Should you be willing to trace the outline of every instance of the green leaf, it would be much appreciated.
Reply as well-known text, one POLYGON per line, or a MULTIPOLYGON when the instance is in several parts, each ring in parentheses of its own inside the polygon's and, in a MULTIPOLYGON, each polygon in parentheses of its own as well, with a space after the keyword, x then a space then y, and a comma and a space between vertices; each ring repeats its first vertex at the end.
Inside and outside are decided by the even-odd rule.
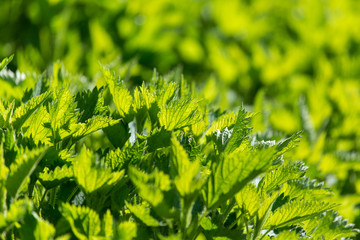
POLYGON ((213 131, 212 139, 213 141, 216 145, 217 149, 220 153, 223 152, 224 152, 232 134, 232 131, 229 131, 227 127, 220 131, 219 129, 214 132, 213 131))
POLYGON ((310 219, 305 223, 303 227, 307 234, 312 236, 315 239, 341 239, 345 238, 354 237, 359 233, 359 230, 355 229, 353 224, 348 224, 348 220, 343 220, 341 216, 339 216, 335 211, 329 211, 310 219))
POLYGON ((14 56, 14 55, 13 53, 10 57, 4 58, 0 64, 0 72, 11 62, 14 56))
POLYGON ((171 132, 164 129, 165 128, 159 128, 161 129, 156 129, 152 131, 150 136, 146 138, 147 142, 147 149, 151 152, 156 150, 162 148, 170 146, 171 140, 170 142, 171 136, 171 132))
POLYGON ((46 109, 46 107, 42 106, 40 106, 25 122, 22 127, 22 131, 24 132, 24 136, 28 138, 33 140, 35 144, 39 144, 41 142, 45 144, 50 144, 51 130, 50 128, 45 127, 45 124, 50 122, 50 116, 46 109))
POLYGON ((6 196, 7 192, 6 187, 6 181, 9 171, 5 164, 5 160, 3 156, 3 143, 1 143, 0 146, 0 212, 4 212, 6 209, 6 196))
POLYGON ((118 123, 121 120, 114 120, 108 117, 100 116, 93 116, 93 117, 89 119, 84 123, 77 124, 77 127, 80 126, 72 135, 71 137, 75 139, 75 141, 89 134, 104 128, 112 126, 118 123))
POLYGON ((237 115, 235 112, 231 112, 222 115, 214 120, 209 128, 206 132, 206 136, 212 135, 216 130, 223 131, 224 128, 232 128, 235 124, 237 120, 237 115))
POLYGON ((48 106, 48 111, 50 115, 50 121, 52 130, 55 131, 61 128, 62 127, 66 129, 68 129, 71 124, 75 124, 77 120, 77 117, 75 113, 75 109, 76 105, 74 101, 74 97, 70 92, 69 90, 63 89, 55 93, 54 94, 55 98, 52 103, 48 106))
POLYGON ((103 224, 104 234, 106 238, 110 238, 110 239, 114 237, 113 226, 113 217, 110 210, 108 209, 105 214, 103 220, 103 224))
POLYGON ((1 114, 0 123, 0 127, 10 127, 11 118, 12 118, 15 106, 15 100, 14 100, 7 106, 6 111, 4 108, 1 114))
POLYGON ((124 85, 124 83, 117 80, 113 74, 111 74, 110 70, 108 70, 104 68, 102 68, 102 70, 104 77, 113 99, 113 101, 121 117, 125 117, 128 113, 129 115, 130 108, 133 102, 133 98, 128 90, 124 85))
POLYGON ((266 229, 271 228, 271 229, 284 227, 293 225, 298 224, 319 214, 327 210, 334 208, 337 204, 316 201, 316 200, 307 201, 302 199, 296 199, 291 201, 276 209, 270 216, 264 227, 266 229))
POLYGON ((200 173, 200 161, 197 159, 191 162, 185 150, 176 139, 175 135, 172 135, 171 141, 172 145, 172 156, 171 161, 175 175, 174 183, 181 197, 192 195, 197 195, 202 187, 206 183, 208 172, 200 173))
POLYGON ((317 199, 321 199, 325 197, 331 196, 332 194, 329 189, 323 188, 323 183, 318 183, 314 180, 309 181, 309 178, 303 178, 301 179, 297 179, 291 180, 284 184, 284 185, 281 191, 286 195, 290 196, 292 198, 301 198, 310 200, 317 199))
POLYGON ((12 123, 15 129, 19 129, 34 111, 36 111, 39 107, 41 105, 47 100, 51 93, 52 92, 48 91, 44 93, 31 99, 26 103, 17 108, 16 109, 12 118, 11 124, 12 123))
POLYGON ((32 208, 32 204, 30 200, 26 199, 19 199, 21 200, 17 200, 11 204, 7 212, 1 212, 0 215, 0 230, 2 230, 18 221, 22 220, 25 216, 31 212, 32 208))
POLYGON ((139 91, 139 88, 136 88, 134 92, 134 100, 133 107, 135 112, 138 112, 141 108, 145 107, 148 111, 150 109, 152 104, 155 103, 156 99, 155 97, 156 97, 155 89, 151 89, 150 87, 146 87, 144 81, 139 91))
POLYGON ((79 206, 71 205, 67 203, 63 203, 61 206, 61 213, 68 223, 70 224, 72 231, 77 238, 82 239, 89 239, 96 236, 100 234, 101 228, 101 223, 98 214, 93 210, 87 207, 83 206, 79 206))
POLYGON ((251 128, 249 127, 248 126, 253 115, 246 112, 245 109, 241 109, 238 114, 236 122, 230 138, 225 149, 225 152, 230 153, 240 146, 244 139, 246 139, 251 131, 251 128))
POLYGON ((162 106, 158 116, 161 127, 162 125, 166 130, 170 131, 174 130, 193 125, 200 121, 201 121, 201 116, 198 111, 198 100, 192 99, 184 99, 173 101, 166 105, 162 106))
POLYGON ((95 165, 95 161, 94 154, 85 148, 82 149, 78 156, 76 156, 73 162, 74 177, 85 193, 90 193, 102 190, 106 192, 113 187, 123 179, 124 175, 124 170, 117 172, 112 172, 108 169, 95 165))
POLYGON ((122 148, 128 140, 130 137, 129 129, 128 125, 123 122, 124 121, 119 121, 118 123, 105 128, 103 130, 106 135, 113 146, 118 148, 122 148))
POLYGON ((219 163, 215 165, 214 175, 213 173, 209 179, 206 191, 206 201, 208 208, 215 208, 221 203, 234 196, 239 191, 249 182, 255 178, 255 177, 264 172, 271 166, 275 153, 275 147, 254 150, 249 146, 245 146, 237 149, 229 154, 221 155, 220 158, 219 163))
POLYGON ((72 167, 73 166, 69 167, 67 165, 63 165, 65 166, 59 167, 59 166, 54 169, 54 171, 50 171, 46 168, 45 167, 44 171, 39 174, 39 179, 42 185, 49 189, 59 185, 69 180, 74 177, 74 171, 72 167))
POLYGON ((15 162, 10 165, 10 173, 7 179, 6 183, 6 187, 8 191, 8 195, 11 197, 16 198, 16 197, 25 181, 33 172, 40 161, 44 156, 47 150, 48 149, 44 147, 40 147, 33 150, 25 150, 23 154, 18 154, 16 158, 15 162))
POLYGON ((291 180, 299 179, 300 178, 304 175, 307 168, 306 167, 305 168, 303 163, 299 162, 295 163, 290 163, 284 166, 277 168, 270 172, 267 172, 260 182, 259 185, 259 189, 260 189, 266 192, 269 192, 281 186, 282 184, 291 180))
POLYGON ((150 208, 147 208, 143 205, 137 204, 139 205, 132 205, 126 202, 126 205, 132 214, 136 217, 147 226, 154 227, 156 227, 160 226, 160 223, 154 218, 150 215, 150 208))
POLYGON ((171 182, 169 176, 160 171, 156 169, 150 174, 144 173, 134 167, 130 166, 128 174, 131 180, 137 188, 140 196, 151 204, 154 208, 157 213, 161 216, 167 216, 171 213, 168 205, 165 199, 165 192, 171 190, 171 182))
POLYGON ((302 127, 304 130, 308 139, 312 146, 313 145, 314 145, 316 141, 317 136, 311 115, 310 114, 306 101, 304 96, 301 96, 299 100, 299 109, 302 127))
POLYGON ((167 83, 161 88, 156 100, 158 104, 158 106, 164 106, 170 102, 168 101, 171 101, 175 95, 178 88, 178 85, 174 82, 169 82, 171 83, 167 83))
POLYGON ((293 240, 306 239, 308 238, 304 238, 298 234, 295 230, 290 230, 290 232, 287 228, 286 230, 282 231, 274 238, 272 238, 268 237, 263 239, 267 239, 286 240, 293 240))
POLYGON ((117 234, 116 239, 127 240, 131 240, 137 237, 137 227, 135 223, 133 222, 122 222, 118 225, 117 230, 117 234))
POLYGON ((106 156, 105 155, 104 161, 112 170, 113 171, 118 171, 122 169, 126 169, 129 163, 131 163, 135 165, 138 164, 141 160, 145 150, 145 142, 141 144, 140 145, 137 141, 135 144, 131 146, 127 146, 122 149, 118 148, 115 150, 110 151, 106 156))
POLYGON ((280 156, 280 155, 285 153, 285 152, 289 151, 297 146, 297 142, 298 143, 301 136, 302 131, 298 131, 288 138, 285 139, 279 142, 277 146, 277 151, 278 151, 277 155, 280 156))
POLYGON ((102 114, 107 111, 108 108, 104 106, 104 100, 101 96, 102 92, 102 90, 97 90, 99 89, 95 88, 92 90, 86 90, 82 91, 77 94, 75 99, 77 103, 77 108, 79 108, 80 114, 79 122, 84 122, 89 119, 95 115, 102 114))
POLYGON ((24 220, 24 223, 21 225, 20 232, 22 239, 37 240, 46 240, 53 239, 53 238, 55 234, 55 229, 53 225, 46 221, 42 219, 34 213, 30 214, 27 214, 24 220))
POLYGON ((260 207, 261 202, 261 198, 258 193, 256 187, 252 184, 247 184, 241 191, 236 194, 235 198, 238 205, 242 213, 246 213, 250 216, 254 216, 254 215, 258 210, 260 207))

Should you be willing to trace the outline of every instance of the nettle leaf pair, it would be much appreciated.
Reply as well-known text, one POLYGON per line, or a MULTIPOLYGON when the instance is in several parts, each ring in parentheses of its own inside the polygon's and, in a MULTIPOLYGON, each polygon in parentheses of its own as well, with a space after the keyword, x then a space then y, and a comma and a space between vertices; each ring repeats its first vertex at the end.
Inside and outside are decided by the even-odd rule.
POLYGON ((238 111, 221 113, 210 103, 205 102, 183 79, 171 74, 164 78, 155 75, 149 83, 130 90, 108 70, 103 71, 105 82, 100 88, 80 91, 74 95, 69 89, 72 80, 60 72, 59 67, 54 67, 54 74, 48 78, 40 77, 37 83, 20 102, 12 99, 1 99, 0 104, 0 198, 1 202, 0 227, 3 239, 70 239, 74 238, 83 239, 297 239, 301 238, 332 239, 350 237, 356 235, 356 231, 332 211, 337 205, 330 200, 331 192, 305 176, 306 168, 302 163, 289 161, 283 158, 283 154, 295 147, 300 137, 300 131, 278 143, 270 139, 261 141, 252 133, 251 120, 254 116, 242 108, 238 111))

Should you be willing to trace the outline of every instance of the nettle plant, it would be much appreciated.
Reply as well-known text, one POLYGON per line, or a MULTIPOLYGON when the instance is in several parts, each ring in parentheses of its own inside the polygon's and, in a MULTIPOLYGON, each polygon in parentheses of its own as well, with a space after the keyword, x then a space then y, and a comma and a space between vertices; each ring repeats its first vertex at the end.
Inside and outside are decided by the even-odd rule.
MULTIPOLYGON (((183 79, 171 74, 163 78, 155 75, 149 83, 135 88, 130 92, 126 85, 108 70, 104 69, 104 86, 72 93, 67 75, 55 67, 51 77, 40 76, 33 88, 25 91, 21 101, 10 99, 0 99, 0 228, 3 239, 305 239, 337 239, 355 236, 356 230, 333 211, 337 203, 330 202, 331 191, 305 176, 306 168, 302 163, 284 159, 283 154, 295 147, 300 137, 300 132, 278 142, 272 141, 252 132, 250 122, 254 115, 241 108, 237 111, 221 112, 204 100, 183 79)), ((4 69, 9 59, 5 59, 2 63, 0 70, 4 69)))

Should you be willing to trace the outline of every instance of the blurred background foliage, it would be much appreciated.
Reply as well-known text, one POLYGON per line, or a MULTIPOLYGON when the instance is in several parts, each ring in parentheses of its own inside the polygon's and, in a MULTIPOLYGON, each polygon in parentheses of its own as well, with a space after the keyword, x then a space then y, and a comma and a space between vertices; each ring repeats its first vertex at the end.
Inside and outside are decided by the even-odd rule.
POLYGON ((186 79, 200 87, 204 98, 218 105, 220 111, 230 110, 243 103, 251 110, 259 113, 253 124, 259 139, 281 138, 300 129, 304 130, 303 138, 296 151, 286 157, 305 161, 310 168, 309 174, 323 181, 337 192, 338 201, 343 203, 339 212, 360 227, 360 39, 360 1, 354 0, 276 0, 272 1, 260 0, 155 0, 151 1, 137 0, 1 0, 0 5, 0 59, 15 53, 14 61, 0 73, 0 96, 6 98, 16 98, 36 83, 37 76, 61 67, 60 63, 51 65, 59 59, 68 73, 77 74, 74 78, 77 87, 101 85, 100 63, 110 68, 125 79, 129 86, 137 86, 144 80, 150 79, 155 67, 162 75, 172 70, 183 72, 186 79))

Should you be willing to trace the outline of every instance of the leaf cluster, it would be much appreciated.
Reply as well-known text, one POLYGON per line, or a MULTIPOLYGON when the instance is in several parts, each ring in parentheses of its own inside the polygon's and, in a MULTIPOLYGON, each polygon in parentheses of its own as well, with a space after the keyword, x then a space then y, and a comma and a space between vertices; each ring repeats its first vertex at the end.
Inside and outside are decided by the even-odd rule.
POLYGON ((331 200, 331 191, 307 177, 305 164, 284 159, 284 154, 293 150, 299 142, 300 131, 280 141, 263 141, 253 132, 250 123, 254 116, 242 107, 232 112, 221 112, 195 92, 185 79, 171 75, 160 77, 155 74, 151 82, 131 89, 110 71, 104 68, 103 73, 105 81, 102 86, 73 93, 67 85, 69 78, 54 67, 54 74, 48 78, 40 77, 34 87, 29 90, 30 97, 20 100, 0 99, 0 229, 2 239, 221 239, 252 239, 281 238, 294 239, 310 237, 337 239, 354 236, 357 232, 333 211, 338 205, 331 200))

